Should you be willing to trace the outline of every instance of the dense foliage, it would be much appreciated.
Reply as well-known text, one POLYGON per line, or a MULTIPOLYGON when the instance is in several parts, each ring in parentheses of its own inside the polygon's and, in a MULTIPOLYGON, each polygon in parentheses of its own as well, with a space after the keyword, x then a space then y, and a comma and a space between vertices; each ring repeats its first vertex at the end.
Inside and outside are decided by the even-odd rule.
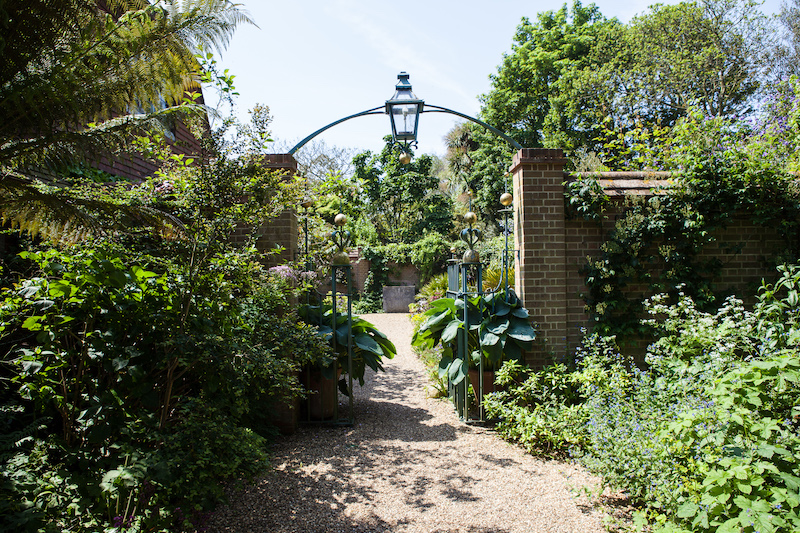
MULTIPOLYGON (((371 323, 355 315, 350 316, 338 310, 334 310, 331 305, 302 305, 297 313, 305 323, 315 326, 317 334, 334 349, 336 359, 321 365, 322 374, 327 379, 334 379, 337 374, 337 370, 346 375, 348 374, 362 386, 365 382, 365 375, 367 366, 375 371, 384 371, 383 363, 385 359, 392 359, 396 353, 396 348, 390 340, 371 323)), ((345 378, 341 377, 339 386, 349 395, 352 391, 348 390, 345 378)))
POLYGON ((651 324, 661 336, 647 353, 648 370, 641 370, 619 352, 612 337, 588 336, 573 365, 556 365, 537 372, 507 365, 502 380, 509 388, 486 401, 488 414, 501 418, 498 429, 505 437, 522 442, 530 451, 570 451, 611 486, 622 489, 646 506, 645 514, 657 531, 789 532, 800 528, 800 478, 796 477, 800 458, 800 363, 797 357, 800 339, 800 267, 781 267, 778 282, 762 286, 754 311, 746 311, 739 300, 730 297, 716 313, 701 312, 686 294, 672 306, 662 296, 650 301, 651 324))
MULTIPOLYGON (((667 6, 656 4, 627 23, 604 17, 596 5, 577 2, 521 20, 514 35, 510 53, 504 55, 496 73, 491 76, 492 89, 482 96, 481 118, 527 147, 563 148, 575 170, 613 170, 654 168, 639 156, 642 149, 660 153, 664 148, 664 138, 681 117, 687 116, 692 108, 700 109, 707 117, 753 119, 766 90, 788 72, 775 73, 773 57, 780 54, 769 38, 772 23, 751 0, 707 0, 667 6)), ((459 125, 450 134, 449 166, 473 188, 482 214, 496 216, 496 200, 512 153, 506 142, 475 125, 459 125)), ((785 58, 791 54, 782 48, 785 58)))
MULTIPOLYGON (((224 133, 231 120, 223 120, 223 128, 209 132, 207 123, 189 123, 204 144, 202 153, 192 158, 170 152, 163 135, 140 129, 114 131, 89 125, 84 136, 127 135, 126 141, 159 163, 161 169, 140 184, 112 183, 97 187, 78 175, 74 181, 5 188, 14 199, 3 206, 24 228, 63 243, 60 248, 20 239, 21 255, 2 258, 3 280, 0 325, 0 409, 3 437, 0 443, 0 509, 4 527, 24 531, 91 531, 115 529, 177 531, 201 528, 209 510, 224 496, 224 482, 262 471, 267 466, 266 439, 274 433, 269 414, 271 404, 304 393, 296 377, 302 366, 332 357, 329 346, 289 309, 297 287, 261 266, 266 257, 254 249, 260 227, 297 200, 296 182, 260 166, 267 115, 257 109, 252 127, 240 127, 240 137, 224 133), (247 240, 235 247, 229 238, 235 231, 247 240), (99 231, 70 231, 90 226, 99 231), (82 244, 65 245, 80 236, 82 244)), ((144 4, 141 11, 117 20, 100 10, 95 14, 114 28, 140 16, 142 25, 172 23, 191 41, 193 31, 206 31, 203 41, 225 36, 240 13, 226 2, 203 2, 199 8, 190 2, 166 13, 144 4), (190 19, 183 19, 182 8, 192 11, 190 19)), ((202 80, 216 83, 221 95, 232 95, 231 75, 216 72, 213 56, 190 54, 184 57, 194 69, 206 64, 202 80)), ((3 169, 23 180, 21 159, 4 158, 3 169)), ((71 161, 81 161, 80 153, 65 149, 58 154, 71 161)), ((99 110, 87 107, 79 118, 95 117, 99 110)), ((175 74, 190 83, 193 70, 175 74)), ((114 39, 131 35, 119 29, 114 39)), ((129 5, 112 1, 114 9, 129 5)))
POLYGON ((0 70, 0 210, 4 220, 10 220, 32 234, 41 234, 52 240, 77 241, 87 233, 99 234, 114 222, 119 229, 140 219, 148 223, 165 215, 152 208, 143 210, 112 195, 102 195, 95 187, 67 188, 62 185, 87 182, 85 175, 69 171, 112 159, 117 154, 139 152, 138 139, 162 136, 175 127, 176 120, 206 120, 199 91, 201 66, 195 54, 200 50, 220 50, 238 25, 250 21, 239 5, 226 0, 175 1, 113 0, 99 3, 93 0, 37 0, 33 2, 12 0, 0 6, 4 30, 2 46, 4 62, 0 70))
POLYGON ((497 368, 506 360, 517 361, 521 360, 524 350, 530 350, 536 334, 528 318, 528 312, 512 289, 507 294, 503 291, 463 298, 443 298, 429 302, 429 309, 422 313, 423 318, 412 339, 412 346, 425 349, 441 346, 441 355, 439 363, 440 378, 446 377, 453 386, 464 380, 470 367, 476 368, 482 363, 485 370, 497 368), (461 347, 466 343, 463 354, 461 347))
MULTIPOLYGON (((610 201, 595 179, 587 174, 567 185, 566 205, 571 215, 595 221, 608 230, 599 253, 589 257, 583 268, 587 289, 584 299, 597 331, 605 335, 618 335, 620 342, 633 335, 653 333, 648 325, 640 323, 643 300, 655 294, 665 292, 675 295, 679 284, 701 309, 710 309, 733 290, 720 280, 719 273, 724 266, 719 257, 719 250, 733 258, 746 244, 747 235, 723 235, 723 230, 742 219, 758 228, 767 228, 775 234, 775 249, 765 250, 763 259, 767 265, 796 260, 800 251, 800 205, 795 177, 784 169, 789 162, 782 143, 795 144, 791 134, 776 135, 772 127, 762 126, 763 134, 744 136, 742 122, 705 118, 696 113, 679 121, 665 149, 671 167, 679 166, 671 186, 648 198, 628 198, 613 221, 607 210, 610 201)), ((789 120, 793 122, 796 111, 792 102, 789 120)))
POLYGON ((242 277, 258 276, 259 270, 245 252, 214 256, 206 267, 191 276, 113 244, 99 243, 62 252, 52 249, 22 254, 31 264, 31 274, 5 290, 2 309, 2 408, 4 425, 2 511, 7 524, 24 531, 94 530, 104 524, 129 527, 178 529, 202 523, 203 513, 223 495, 221 481, 234 474, 255 474, 267 464, 263 440, 269 420, 263 419, 264 406, 300 390, 294 375, 305 361, 314 361, 328 349, 286 309, 288 289, 280 279, 265 276, 262 283, 242 284, 242 277), (267 316, 273 322, 267 331, 261 323, 267 316))
POLYGON ((364 200, 360 216, 374 226, 380 243, 413 243, 429 231, 447 235, 452 230, 452 205, 448 197, 439 193, 438 180, 432 172, 432 158, 426 155, 418 156, 405 166, 398 161, 402 147, 388 143, 379 154, 364 152, 354 157, 355 179, 363 186, 364 200))

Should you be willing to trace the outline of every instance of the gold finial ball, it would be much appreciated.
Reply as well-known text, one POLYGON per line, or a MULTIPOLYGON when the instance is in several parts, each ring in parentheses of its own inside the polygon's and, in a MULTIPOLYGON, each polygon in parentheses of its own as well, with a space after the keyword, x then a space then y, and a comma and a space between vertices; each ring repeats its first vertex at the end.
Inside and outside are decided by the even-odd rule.
POLYGON ((341 213, 335 216, 334 221, 335 225, 340 226, 344 226, 347 221, 347 216, 341 213))
POLYGON ((399 161, 402 165, 406 165, 410 163, 412 158, 410 154, 406 152, 403 152, 399 157, 399 161))
POLYGON ((334 265, 350 265, 350 260, 349 255, 343 250, 334 253, 331 258, 331 263, 334 265))
POLYGON ((502 205, 507 207, 513 203, 513 197, 510 193, 506 192, 500 196, 500 202, 502 205))
POLYGON ((473 224, 477 221, 477 217, 475 213, 471 211, 468 211, 464 216, 464 221, 469 224, 473 224))
POLYGON ((479 252, 473 249, 469 249, 465 251, 462 257, 462 263, 480 263, 480 257, 479 252))

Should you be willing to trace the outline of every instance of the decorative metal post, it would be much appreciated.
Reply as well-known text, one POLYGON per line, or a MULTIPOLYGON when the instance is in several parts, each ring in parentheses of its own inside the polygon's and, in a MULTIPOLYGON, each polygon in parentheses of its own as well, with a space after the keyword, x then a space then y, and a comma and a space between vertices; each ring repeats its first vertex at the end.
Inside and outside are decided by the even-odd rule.
MULTIPOLYGON (((470 191, 469 211, 464 216, 464 221, 468 224, 468 228, 463 229, 460 234, 460 239, 467 244, 468 248, 462 256, 460 266, 448 271, 448 287, 449 291, 458 286, 455 297, 463 301, 463 328, 460 333, 460 341, 458 345, 459 357, 468 364, 471 357, 470 336, 470 318, 469 309, 471 296, 482 296, 482 269, 479 252, 474 247, 481 240, 482 232, 473 226, 477 221, 477 216, 472 210, 470 191), (469 283, 470 277, 470 271, 474 272, 475 287, 472 291, 469 283)), ((453 387, 453 399, 460 418, 464 421, 470 421, 469 408, 469 393, 470 379, 467 375, 463 381, 463 386, 453 387)), ((479 398, 483 396, 483 359, 482 355, 478 357, 479 378, 476 383, 472 384, 479 398)), ((479 420, 483 420, 483 408, 482 403, 480 407, 479 420)), ((476 349, 481 352, 480 344, 476 349)))
MULTIPOLYGON (((304 261, 304 267, 306 274, 312 270, 312 263, 309 254, 309 233, 308 226, 309 212, 313 203, 310 199, 306 199, 300 204, 304 211, 303 212, 304 249, 303 253, 304 261)), ((306 305, 310 305, 310 299, 311 295, 309 289, 305 291, 306 301, 306 305)))
MULTIPOLYGON (((471 192, 469 210, 464 216, 464 220, 469 226, 460 232, 460 239, 465 242, 468 248, 462 256, 460 262, 454 259, 448 267, 448 287, 447 296, 464 302, 462 318, 463 328, 459 333, 457 351, 458 357, 467 361, 472 358, 472 353, 474 349, 479 354, 476 360, 471 361, 478 367, 477 378, 464 379, 463 386, 450 386, 450 392, 460 419, 468 423, 485 421, 485 409, 483 403, 483 397, 486 390, 484 368, 484 358, 479 333, 476 346, 470 346, 470 312, 470 298, 479 297, 478 309, 482 310, 487 303, 482 298, 485 294, 483 288, 482 269, 479 252, 475 248, 482 236, 481 231, 473 226, 477 221, 477 215, 471 210, 471 192), (478 418, 470 418, 469 405, 470 400, 469 387, 471 381, 478 403, 478 418), (470 286, 472 279, 475 283, 474 287, 470 286)), ((503 254, 503 263, 500 280, 497 286, 488 292, 496 293, 503 288, 505 300, 509 301, 509 271, 510 267, 508 218, 513 200, 512 194, 504 193, 500 198, 500 203, 505 207, 501 211, 504 215, 505 248, 503 254)), ((451 253, 455 256, 455 249, 451 249, 451 253)))
MULTIPOLYGON (((333 381, 333 387, 326 388, 323 384, 326 380, 324 374, 320 380, 319 402, 320 420, 313 421, 344 425, 354 425, 353 370, 352 305, 352 269, 346 249, 350 242, 351 237, 350 232, 341 228, 346 222, 346 215, 340 214, 335 217, 335 223, 339 228, 332 232, 330 238, 336 247, 331 259, 330 282, 330 292, 317 292, 319 300, 317 324, 326 331, 330 328, 331 342, 336 359, 330 377, 333 381), (346 362, 347 382, 339 381, 339 367, 341 360, 338 354, 340 342, 340 335, 347 339, 346 352, 346 362), (344 419, 339 416, 339 390, 347 389, 349 413, 344 419), (342 316, 338 310, 340 298, 345 298, 347 302, 347 311, 346 320, 341 320, 342 316), (330 297, 330 319, 326 319, 326 301, 330 297), (340 279, 344 282, 344 290, 340 289, 338 284, 340 279), (333 401, 333 405, 325 404, 325 401, 333 401), (345 332, 340 329, 346 327, 345 332), (326 408, 331 408, 326 412, 326 408)), ((312 399, 308 397, 308 422, 312 422, 312 399)), ((310 369, 306 382, 311 383, 310 369)))
POLYGON ((352 366, 353 350, 352 327, 352 268, 346 248, 351 244, 351 233, 343 228, 347 220, 345 215, 340 213, 335 216, 334 223, 340 228, 331 233, 331 239, 337 248, 331 259, 331 293, 332 307, 331 318, 332 340, 335 352, 336 351, 338 324, 338 302, 339 292, 337 288, 337 277, 340 272, 344 273, 346 291, 343 295, 347 302, 347 368, 348 380, 347 384, 349 413, 347 420, 340 420, 338 412, 338 387, 336 391, 336 400, 334 410, 334 420, 339 423, 354 424, 354 418, 353 407, 354 403, 353 394, 353 370, 352 366))
POLYGON ((505 207, 499 212, 502 212, 504 216, 503 231, 505 238, 505 245, 503 255, 503 270, 501 274, 504 284, 505 300, 508 301, 508 295, 509 285, 508 281, 509 263, 508 249, 509 247, 509 234, 508 219, 509 215, 513 210, 511 206, 513 202, 513 197, 509 192, 504 192, 500 198, 500 203, 505 207))

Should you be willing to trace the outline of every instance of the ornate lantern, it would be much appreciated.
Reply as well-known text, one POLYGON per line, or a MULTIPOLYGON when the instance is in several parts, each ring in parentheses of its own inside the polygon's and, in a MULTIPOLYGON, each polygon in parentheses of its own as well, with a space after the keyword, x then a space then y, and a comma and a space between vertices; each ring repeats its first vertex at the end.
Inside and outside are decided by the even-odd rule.
POLYGON ((413 92, 408 73, 402 71, 399 75, 395 93, 391 99, 386 101, 385 108, 387 113, 390 117, 394 142, 408 144, 416 141, 417 135, 419 115, 422 111, 424 106, 424 101, 417 98, 413 92))

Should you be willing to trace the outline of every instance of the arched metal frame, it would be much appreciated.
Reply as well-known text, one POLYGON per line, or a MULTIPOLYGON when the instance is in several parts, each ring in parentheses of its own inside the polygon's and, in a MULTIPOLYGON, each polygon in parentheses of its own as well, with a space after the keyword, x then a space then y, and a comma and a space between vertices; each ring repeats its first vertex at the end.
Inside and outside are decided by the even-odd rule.
MULTIPOLYGON (((445 113, 455 115, 473 122, 482 126, 505 140, 512 146, 517 149, 524 148, 518 142, 496 128, 478 119, 462 113, 444 107, 425 104, 421 113, 445 113)), ((343 122, 363 116, 379 114, 385 114, 385 106, 381 106, 348 116, 333 122, 316 131, 302 140, 291 149, 288 153, 292 155, 299 149, 321 133, 343 122)))

